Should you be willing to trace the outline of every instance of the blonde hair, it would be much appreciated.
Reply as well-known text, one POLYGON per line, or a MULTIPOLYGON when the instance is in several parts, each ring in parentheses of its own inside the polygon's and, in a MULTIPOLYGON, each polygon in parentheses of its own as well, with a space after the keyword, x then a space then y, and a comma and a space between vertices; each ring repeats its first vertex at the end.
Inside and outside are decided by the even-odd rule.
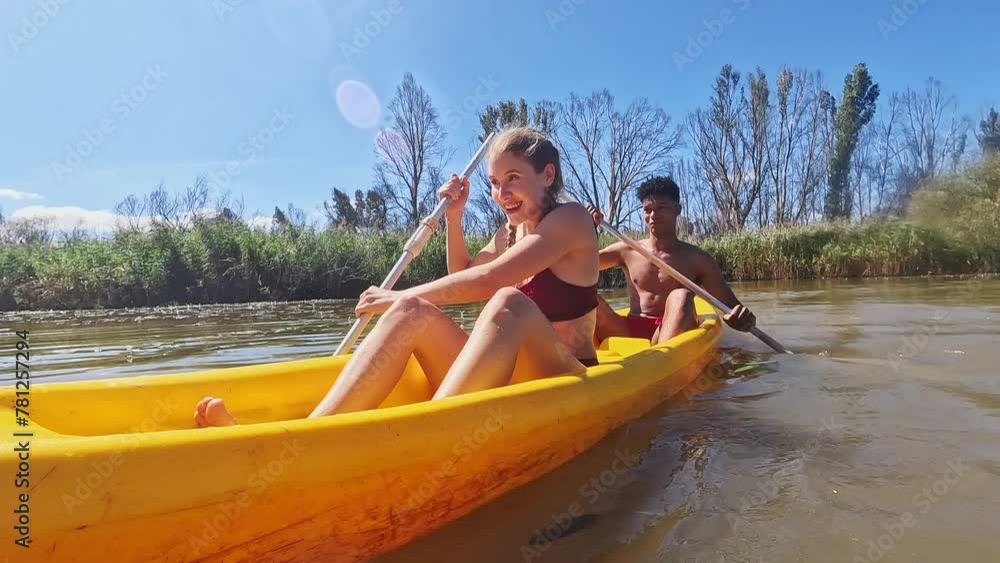
MULTIPOLYGON (((523 158, 529 162, 537 174, 541 173, 547 165, 554 164, 555 172, 552 182, 544 191, 540 205, 543 217, 555 208, 558 202, 558 197, 564 186, 558 149, 547 134, 529 127, 518 126, 508 127, 501 131, 489 148, 488 155, 490 161, 501 154, 508 153, 523 158)), ((508 234, 506 248, 510 248, 516 240, 516 227, 508 222, 508 234)))

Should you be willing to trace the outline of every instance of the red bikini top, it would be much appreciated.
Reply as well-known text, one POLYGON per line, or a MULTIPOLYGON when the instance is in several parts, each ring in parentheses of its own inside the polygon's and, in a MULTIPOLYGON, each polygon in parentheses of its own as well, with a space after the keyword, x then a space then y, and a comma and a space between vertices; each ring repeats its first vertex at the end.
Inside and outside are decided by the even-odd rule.
POLYGON ((553 322, 570 320, 581 317, 598 306, 597 285, 586 287, 571 284, 560 279, 549 269, 545 269, 531 278, 516 285, 517 288, 536 304, 549 321, 553 322))

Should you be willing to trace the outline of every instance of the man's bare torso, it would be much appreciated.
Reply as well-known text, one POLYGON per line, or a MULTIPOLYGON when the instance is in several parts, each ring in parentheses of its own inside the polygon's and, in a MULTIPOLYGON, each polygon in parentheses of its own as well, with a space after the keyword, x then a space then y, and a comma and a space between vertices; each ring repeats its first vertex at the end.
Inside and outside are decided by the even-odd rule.
MULTIPOLYGON (((667 295, 672 291, 683 286, 667 273, 662 271, 637 252, 627 247, 622 253, 627 282, 638 291, 631 292, 630 314, 639 314, 658 317, 663 315, 667 295)), ((654 249, 649 239, 638 241, 645 247, 689 279, 700 285, 702 280, 703 251, 692 245, 677 240, 670 252, 664 252, 654 249)))

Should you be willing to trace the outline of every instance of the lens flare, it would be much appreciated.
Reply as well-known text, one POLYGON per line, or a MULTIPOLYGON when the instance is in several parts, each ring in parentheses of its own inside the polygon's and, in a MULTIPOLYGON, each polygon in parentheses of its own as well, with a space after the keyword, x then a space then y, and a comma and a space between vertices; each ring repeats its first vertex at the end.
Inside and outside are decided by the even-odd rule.
POLYGON ((338 108, 343 116, 352 126, 362 129, 368 129, 374 127, 379 123, 382 113, 381 105, 374 91, 366 84, 357 80, 345 80, 336 87, 335 97, 338 108))

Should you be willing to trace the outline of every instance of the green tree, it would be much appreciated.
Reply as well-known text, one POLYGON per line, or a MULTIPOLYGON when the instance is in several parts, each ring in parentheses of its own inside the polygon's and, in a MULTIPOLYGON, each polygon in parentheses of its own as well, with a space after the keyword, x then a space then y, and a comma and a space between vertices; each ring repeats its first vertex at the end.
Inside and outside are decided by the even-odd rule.
POLYGON ((379 231, 385 230, 388 226, 388 206, 386 200, 383 195, 374 189, 370 189, 365 193, 364 209, 365 207, 364 223, 367 228, 379 231))
POLYGON ((861 130, 871 121, 875 114, 876 104, 880 92, 878 84, 874 83, 865 64, 860 62, 845 78, 843 97, 839 105, 834 100, 831 107, 833 122, 833 145, 828 168, 828 190, 824 208, 826 219, 851 218, 853 200, 849 184, 851 161, 857 147, 861 130))
POLYGON ((272 220, 275 226, 279 228, 284 228, 289 225, 289 221, 287 216, 284 211, 277 206, 275 206, 275 210, 273 215, 272 220))
POLYGON ((323 201, 324 213, 328 220, 330 226, 335 227, 348 228, 356 231, 360 226, 361 219, 357 210, 352 204, 350 196, 346 193, 337 188, 332 188, 331 193, 332 202, 323 201))
POLYGON ((979 142, 983 153, 989 155, 1000 154, 1000 116, 995 108, 991 108, 990 112, 984 117, 980 124, 980 129, 979 142))
POLYGON ((480 122, 484 132, 479 138, 480 143, 492 132, 498 131, 508 125, 530 126, 551 135, 555 124, 555 113, 551 103, 545 102, 536 103, 534 107, 529 110, 528 104, 524 98, 520 98, 517 102, 510 100, 501 101, 494 105, 487 105, 480 115, 480 122))
POLYGON ((334 187, 331 191, 331 201, 323 201, 323 212, 327 219, 329 226, 347 228, 355 231, 362 230, 385 230, 388 223, 388 210, 385 198, 374 189, 364 190, 359 189, 355 191, 355 198, 353 202, 348 194, 334 187))

